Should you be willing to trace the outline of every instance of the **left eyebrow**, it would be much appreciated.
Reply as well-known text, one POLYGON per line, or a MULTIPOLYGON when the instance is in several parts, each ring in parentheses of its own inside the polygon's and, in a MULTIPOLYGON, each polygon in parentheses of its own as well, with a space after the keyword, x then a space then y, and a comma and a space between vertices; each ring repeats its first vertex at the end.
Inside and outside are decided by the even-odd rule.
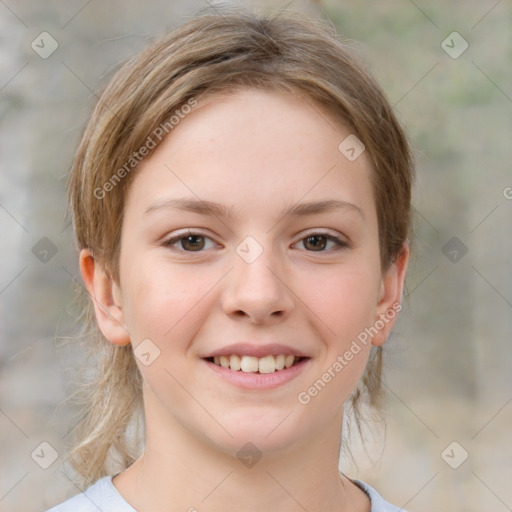
MULTIPOLYGON (((233 207, 229 208, 219 203, 188 198, 172 198, 157 201, 146 209, 145 213, 148 214, 156 210, 171 208, 183 210, 205 215, 211 214, 218 217, 233 218, 233 207)), ((283 217, 287 215, 298 216, 304 216, 329 212, 338 209, 342 209, 355 212, 364 218, 363 211, 355 204, 340 200, 334 199, 320 201, 301 203, 294 205, 282 214, 283 217)))
POLYGON ((357 212, 360 216, 364 218, 364 213, 357 205, 345 201, 334 199, 320 201, 314 202, 300 203, 290 208, 285 214, 285 215, 289 214, 295 216, 302 216, 330 212, 337 209, 345 209, 351 211, 357 212))

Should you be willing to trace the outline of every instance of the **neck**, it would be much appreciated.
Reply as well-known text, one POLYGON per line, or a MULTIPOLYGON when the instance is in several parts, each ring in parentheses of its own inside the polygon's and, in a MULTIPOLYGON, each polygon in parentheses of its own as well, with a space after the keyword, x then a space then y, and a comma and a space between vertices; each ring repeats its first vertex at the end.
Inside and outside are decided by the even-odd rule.
POLYGON ((234 455, 224 453, 210 444, 199 440, 186 429, 174 424, 172 428, 161 428, 161 418, 153 418, 146 410, 146 445, 144 455, 112 481, 126 501, 140 512, 157 511, 167 512, 182 510, 192 512, 211 512, 237 510, 248 512, 259 512, 263 510, 277 510, 291 512, 327 512, 366 512, 370 510, 369 501, 361 490, 338 473, 338 462, 342 413, 327 426, 325 431, 316 433, 309 442, 289 449, 284 453, 264 453, 262 458, 252 466, 250 458, 245 459, 245 463, 234 455))

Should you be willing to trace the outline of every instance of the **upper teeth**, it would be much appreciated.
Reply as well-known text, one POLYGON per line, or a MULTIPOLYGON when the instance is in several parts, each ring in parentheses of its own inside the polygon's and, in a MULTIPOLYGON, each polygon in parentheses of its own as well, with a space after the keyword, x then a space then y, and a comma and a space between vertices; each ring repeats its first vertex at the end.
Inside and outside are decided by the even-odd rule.
POLYGON ((295 361, 295 355, 284 355, 270 355, 260 358, 249 356, 240 356, 236 355, 224 356, 214 356, 214 363, 223 367, 236 371, 240 370, 244 372, 250 372, 269 373, 291 367, 295 361))

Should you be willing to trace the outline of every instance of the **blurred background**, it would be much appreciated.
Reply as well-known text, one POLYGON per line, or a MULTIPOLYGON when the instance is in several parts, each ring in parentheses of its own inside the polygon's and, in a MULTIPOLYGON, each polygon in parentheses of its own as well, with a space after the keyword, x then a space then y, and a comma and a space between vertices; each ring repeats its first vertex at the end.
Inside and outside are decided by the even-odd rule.
MULTIPOLYGON (((421 0, 299 1, 289 2, 238 2, 263 10, 276 10, 283 6, 331 19, 342 36, 352 41, 381 84, 409 134, 416 153, 418 176, 414 199, 416 213, 414 254, 407 280, 405 306, 386 351, 387 428, 385 435, 366 435, 365 450, 357 442, 352 446, 357 466, 347 458, 340 462, 344 473, 375 486, 387 500, 412 512, 437 510, 473 512, 512 510, 512 247, 511 236, 512 202, 511 141, 512 129, 512 4, 506 0, 425 1, 421 0)), ((70 392, 71 365, 81 357, 77 348, 58 349, 62 339, 73 334, 74 281, 78 279, 77 255, 65 209, 65 185, 72 158, 97 93, 118 65, 204 5, 207 0, 91 1, 46 2, 4 0, 0 2, 0 218, 1 240, 0 291, 0 511, 39 512, 81 491, 72 483, 72 472, 62 465, 74 410, 58 406, 70 392)))

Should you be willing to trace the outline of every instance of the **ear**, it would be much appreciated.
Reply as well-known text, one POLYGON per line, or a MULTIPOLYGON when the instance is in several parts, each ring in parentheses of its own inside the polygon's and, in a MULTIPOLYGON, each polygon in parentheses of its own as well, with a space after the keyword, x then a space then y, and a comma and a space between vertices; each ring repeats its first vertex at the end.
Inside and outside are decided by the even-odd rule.
POLYGON ((99 327, 105 337, 112 343, 116 345, 126 345, 130 343, 130 337, 125 325, 124 311, 121 298, 120 288, 99 262, 95 260, 90 250, 85 249, 80 252, 79 261, 81 274, 94 305, 96 319, 99 327))
POLYGON ((410 251, 408 242, 404 242, 401 250, 393 263, 382 277, 376 313, 375 326, 379 330, 372 339, 372 345, 377 346, 382 346, 387 339, 401 309, 401 300, 410 251))

